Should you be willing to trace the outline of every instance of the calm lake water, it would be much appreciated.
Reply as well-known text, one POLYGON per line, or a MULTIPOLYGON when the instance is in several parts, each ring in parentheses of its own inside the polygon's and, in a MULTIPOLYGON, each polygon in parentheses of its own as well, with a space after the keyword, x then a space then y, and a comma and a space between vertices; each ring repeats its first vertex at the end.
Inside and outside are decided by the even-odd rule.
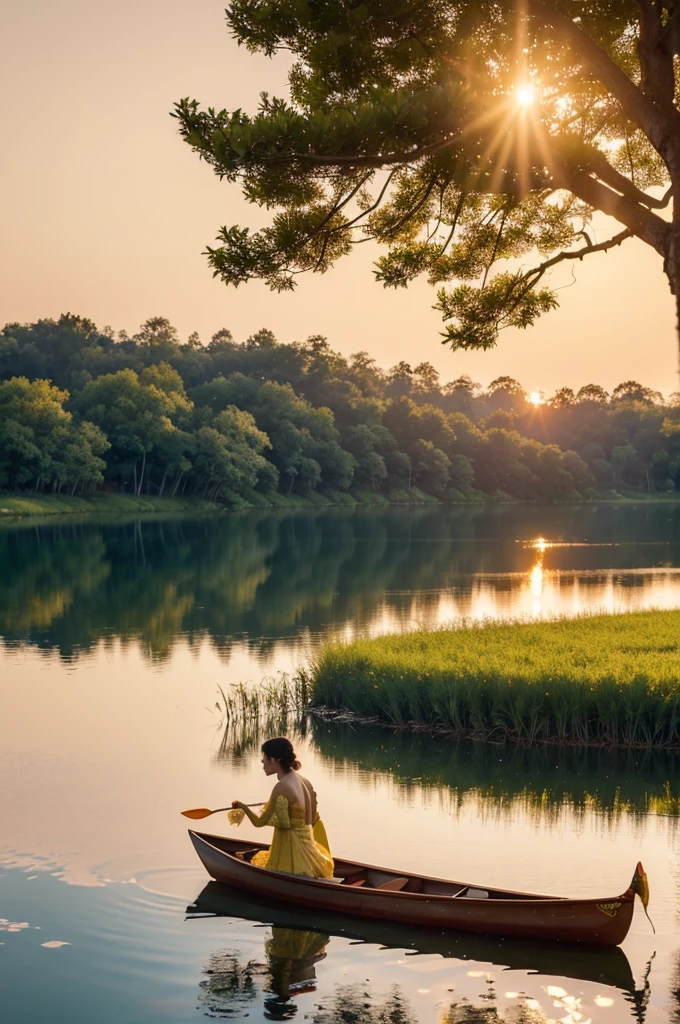
MULTIPOLYGON (((680 1020, 680 884, 677 811, 680 804, 680 757, 456 743, 311 721, 296 727, 296 743, 305 770, 315 782, 332 846, 336 854, 484 884, 576 895, 614 896, 625 889, 640 858, 649 873, 655 935, 639 906, 623 949, 596 955, 468 936, 421 934, 383 925, 334 922, 237 901, 210 884, 188 841, 180 808, 265 798, 269 788, 258 764, 258 737, 250 727, 229 731, 221 719, 219 687, 295 669, 325 636, 348 637, 468 620, 680 606, 680 505, 439 508, 236 514, 216 519, 114 522, 7 523, 0 526, 0 975, 3 1017, 13 1024, 190 1022, 210 1018, 251 1021, 297 1019, 319 1024, 526 1024, 680 1020)), ((227 831, 226 820, 214 818, 209 829, 227 831)), ((244 823, 241 836, 263 837, 244 823)))

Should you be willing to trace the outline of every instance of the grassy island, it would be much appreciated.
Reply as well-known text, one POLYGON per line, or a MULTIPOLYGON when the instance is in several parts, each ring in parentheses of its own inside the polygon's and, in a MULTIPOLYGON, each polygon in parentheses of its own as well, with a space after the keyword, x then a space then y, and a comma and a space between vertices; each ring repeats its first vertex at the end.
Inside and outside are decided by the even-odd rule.
POLYGON ((680 747, 680 611, 659 611, 617 615, 603 615, 549 622, 473 626, 460 629, 444 629, 324 645, 312 668, 313 703, 376 719, 386 724, 448 730, 459 735, 518 739, 525 742, 552 741, 619 746, 680 747))

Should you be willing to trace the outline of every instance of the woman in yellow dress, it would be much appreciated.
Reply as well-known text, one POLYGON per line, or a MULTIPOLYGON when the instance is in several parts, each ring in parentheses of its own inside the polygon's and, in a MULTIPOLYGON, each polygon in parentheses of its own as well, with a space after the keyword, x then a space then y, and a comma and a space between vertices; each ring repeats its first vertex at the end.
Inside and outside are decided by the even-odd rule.
MULTIPOLYGON (((299 774, 300 764, 296 757, 292 744, 287 738, 278 737, 266 741, 262 746, 262 765, 266 776, 277 775, 277 780, 270 797, 261 814, 255 814, 249 806, 239 801, 233 801, 232 806, 237 812, 243 812, 256 827, 273 826, 274 836, 269 850, 258 852, 251 860, 251 864, 271 870, 317 878, 333 878, 334 865, 324 827, 318 815, 316 794, 310 782, 299 774)), ((230 812, 231 823, 236 823, 230 812)))

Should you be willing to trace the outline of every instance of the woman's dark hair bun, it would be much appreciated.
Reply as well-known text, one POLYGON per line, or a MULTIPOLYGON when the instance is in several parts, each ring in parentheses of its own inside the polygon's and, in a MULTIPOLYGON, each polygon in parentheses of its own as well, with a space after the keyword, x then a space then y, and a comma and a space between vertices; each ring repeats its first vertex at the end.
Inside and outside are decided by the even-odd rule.
POLYGON ((275 737, 264 742, 261 748, 262 752, 268 757, 280 761, 283 768, 287 770, 298 770, 302 767, 301 763, 297 758, 292 744, 289 739, 282 737, 275 737))

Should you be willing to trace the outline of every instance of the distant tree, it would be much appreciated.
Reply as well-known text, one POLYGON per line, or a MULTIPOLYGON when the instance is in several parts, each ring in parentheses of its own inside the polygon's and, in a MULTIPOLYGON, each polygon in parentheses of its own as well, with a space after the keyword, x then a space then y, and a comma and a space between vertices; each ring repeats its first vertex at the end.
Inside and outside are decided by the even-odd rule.
POLYGON ((393 480, 395 485, 399 487, 411 486, 412 482, 412 470, 411 461, 409 457, 406 453, 397 450, 385 453, 384 460, 388 475, 388 479, 393 480))
POLYGON ((388 469, 384 458, 374 451, 369 451, 362 456, 357 462, 355 473, 355 479, 357 484, 362 487, 370 487, 374 492, 380 489, 386 483, 388 476, 388 469))
POLYGON ((574 390, 568 387, 563 387, 557 390, 550 401, 550 404, 555 408, 562 408, 572 406, 576 400, 574 390))
POLYGON ((474 463, 475 473, 475 486, 487 493, 492 494, 498 490, 507 491, 512 482, 521 452, 520 435, 496 428, 485 432, 477 446, 474 463))
POLYGON ((488 430, 495 428, 509 431, 514 429, 517 419, 517 413, 498 408, 481 422, 480 425, 483 429, 488 430))
POLYGON ((589 384, 580 388, 576 396, 577 402, 593 402, 605 404, 609 398, 608 394, 601 386, 593 384, 589 384))
POLYGON ((353 455, 356 465, 354 477, 358 486, 368 486, 375 492, 387 481, 389 474, 384 456, 395 451, 396 441, 386 427, 361 424, 349 428, 343 442, 345 448, 353 455))
POLYGON ((266 434, 258 429, 252 414, 229 405, 215 417, 211 426, 202 427, 197 431, 194 461, 197 477, 204 497, 216 497, 225 490, 238 494, 256 486, 265 461, 262 454, 271 444, 266 434))
POLYGON ((173 497, 192 468, 195 451, 195 434, 178 428, 168 421, 163 430, 158 433, 154 454, 159 469, 162 474, 158 488, 158 492, 161 497, 166 491, 166 483, 169 487, 173 497))
POLYGON ((597 459, 602 460, 606 459, 606 453, 600 444, 596 442, 589 442, 580 449, 580 455, 588 465, 592 465, 597 459))
POLYGON ((478 448, 483 439, 483 431, 477 426, 466 416, 461 412, 451 414, 448 418, 449 424, 456 437, 455 447, 456 451, 474 459, 478 448))
POLYGON ((59 390, 46 380, 29 381, 25 378, 14 378, 0 384, 0 485, 16 488, 31 482, 37 490, 49 486, 58 491, 64 485, 89 487, 101 482, 106 465, 101 456, 109 449, 109 442, 92 422, 74 423, 72 416, 63 406, 69 397, 68 392, 59 390))
POLYGON ((491 408, 509 410, 524 405, 526 398, 526 392, 520 383, 510 376, 502 376, 492 380, 487 389, 487 401, 491 408))
POLYGON ((0 423, 0 486, 15 489, 28 482, 39 477, 40 469, 41 451, 35 441, 32 429, 11 417, 5 416, 0 423))
POLYGON ((212 335, 211 341, 207 347, 211 351, 225 347, 234 347, 235 343, 234 343, 232 334, 227 328, 223 328, 212 335))
POLYGON ((587 463, 578 453, 569 450, 561 453, 561 468, 566 471, 571 475, 573 489, 582 494, 595 486, 596 481, 587 463))
POLYGON ((377 365, 374 358, 364 351, 360 351, 351 355, 349 363, 351 378, 363 395, 379 396, 382 392, 384 381, 384 375, 377 365))
POLYGON ((429 403, 420 405, 405 397, 401 397, 393 400, 385 410, 383 418, 384 425, 394 438, 399 448, 407 453, 413 462, 412 446, 420 440, 428 441, 447 454, 454 449, 456 437, 449 420, 443 411, 429 403))
POLYGON ((442 498, 446 497, 449 491, 451 482, 450 475, 451 462, 445 453, 438 448, 430 441, 419 438, 411 447, 411 458, 413 479, 415 483, 431 493, 442 498))
POLYGON ((478 382, 474 382, 469 375, 463 375, 445 384, 441 389, 443 399, 442 406, 448 411, 459 411, 468 415, 472 414, 477 399, 481 391, 481 386, 478 382))
POLYGON ((635 381, 629 380, 618 385, 612 392, 612 400, 617 401, 636 401, 654 403, 662 403, 663 397, 660 393, 642 385, 635 381))
POLYGON ((258 331, 249 337, 246 342, 246 348, 251 349, 271 349, 276 347, 278 343, 275 336, 271 330, 264 328, 258 331))
POLYGON ((629 443, 624 445, 616 446, 611 452, 611 465, 616 485, 626 484, 634 486, 642 484, 644 479, 644 468, 633 445, 629 443))
POLYGON ((75 402, 76 409, 85 417, 100 426, 111 443, 113 455, 122 470, 127 466, 132 466, 134 478, 134 493, 141 494, 145 480, 147 461, 172 425, 172 416, 189 411, 190 404, 177 383, 177 376, 167 364, 146 368, 141 378, 132 369, 102 376, 88 384, 75 402))
POLYGON ((12 367, 13 372, 31 377, 48 377, 60 387, 65 387, 69 381, 69 366, 73 358, 96 342, 100 334, 92 320, 71 313, 61 314, 58 320, 44 319, 32 324, 9 323, 3 330, 3 336, 16 340, 20 351, 20 360, 12 367))
POLYGON ((389 370, 388 377, 388 382, 386 391, 389 396, 397 397, 410 394, 413 386, 413 371, 409 363, 401 361, 389 370))
POLYGON ((111 447, 105 435, 95 424, 85 421, 70 430, 54 460, 54 473, 60 489, 62 485, 71 486, 71 494, 74 494, 77 488, 90 489, 103 482, 107 463, 103 457, 111 447))
POLYGON ((171 359, 178 352, 180 343, 178 332, 168 319, 163 317, 153 317, 146 320, 141 326, 137 338, 141 349, 148 353, 148 362, 171 359))
POLYGON ((464 494, 473 486, 474 480, 474 468, 470 459, 466 456, 460 453, 455 453, 450 456, 449 480, 452 487, 464 494))
POLYGON ((439 372, 428 362, 422 362, 413 369, 413 376, 414 390, 428 394, 439 390, 439 372))
POLYGON ((499 391, 503 391, 513 396, 524 397, 526 393, 521 384, 513 378, 508 376, 500 376, 490 382, 487 390, 490 395, 496 394, 499 391))
POLYGON ((178 372, 166 362, 160 362, 144 369, 139 376, 139 380, 142 385, 162 393, 164 397, 164 409, 167 415, 175 415, 189 412, 193 406, 186 394, 182 379, 178 372))

